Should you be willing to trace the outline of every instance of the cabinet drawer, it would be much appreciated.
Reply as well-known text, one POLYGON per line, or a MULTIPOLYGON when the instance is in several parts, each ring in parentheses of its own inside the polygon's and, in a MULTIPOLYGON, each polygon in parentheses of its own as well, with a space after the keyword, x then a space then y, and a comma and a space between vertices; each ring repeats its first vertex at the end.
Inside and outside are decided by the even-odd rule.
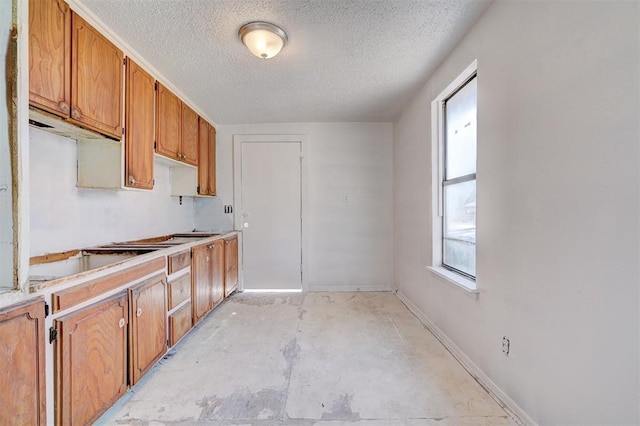
POLYGON ((191 303, 188 303, 169 317, 169 334, 170 346, 174 346, 192 327, 192 322, 191 303))
POLYGON ((171 255, 168 258, 168 275, 172 274, 189 266, 191 260, 190 255, 190 251, 188 250, 182 252, 171 255))
POLYGON ((168 300, 169 298, 168 311, 174 308, 184 301, 190 298, 191 294, 191 274, 186 274, 181 277, 169 283, 168 300))

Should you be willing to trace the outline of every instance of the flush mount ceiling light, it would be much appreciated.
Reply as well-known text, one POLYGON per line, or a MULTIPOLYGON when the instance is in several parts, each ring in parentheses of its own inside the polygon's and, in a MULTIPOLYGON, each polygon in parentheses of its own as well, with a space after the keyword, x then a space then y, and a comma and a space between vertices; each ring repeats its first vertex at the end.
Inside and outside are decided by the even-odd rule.
POLYGON ((288 39, 287 35, 282 29, 275 25, 267 22, 258 21, 248 23, 241 27, 238 32, 238 36, 243 43, 255 56, 266 59, 276 56, 287 43, 288 39))

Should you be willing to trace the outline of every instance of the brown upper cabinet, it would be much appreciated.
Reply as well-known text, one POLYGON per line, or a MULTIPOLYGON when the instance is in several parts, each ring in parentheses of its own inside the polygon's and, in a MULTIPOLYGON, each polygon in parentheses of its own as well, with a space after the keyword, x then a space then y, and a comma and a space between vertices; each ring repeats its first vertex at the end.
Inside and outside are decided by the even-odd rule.
POLYGON ((215 150, 216 146, 216 129, 200 117, 198 144, 200 162, 198 166, 198 186, 197 190, 199 195, 203 195, 216 196, 216 154, 215 150))
POLYGON ((123 84, 122 79, 123 53, 83 19, 72 12, 72 47, 71 62, 72 66, 71 111, 71 120, 82 126, 87 127, 117 139, 121 139, 122 133, 122 100, 123 84))
POLYGON ((216 130, 214 126, 210 126, 209 138, 209 142, 208 171, 208 195, 215 196, 216 194, 216 130))
POLYGON ((31 104, 39 108, 62 117, 69 117, 70 113, 71 87, 71 63, 70 59, 71 45, 71 11, 65 2, 61 0, 44 1, 40 0, 29 0, 29 99, 31 104))
POLYGON ((154 89, 155 79, 129 58, 127 58, 126 84, 125 151, 125 186, 142 189, 152 189, 154 185, 154 166, 155 106, 154 89))
POLYGON ((197 113, 190 108, 187 104, 183 103, 182 106, 182 161, 195 166, 198 166, 198 131, 199 117, 197 113))
POLYGON ((198 162, 198 116, 189 106, 185 104, 174 94, 159 82, 157 82, 156 135, 156 152, 172 159, 196 166, 198 162))
POLYGON ((123 83, 122 79, 123 53, 83 19, 71 11, 62 0, 31 0, 29 6, 30 34, 29 38, 30 96, 30 104, 35 107, 67 119, 76 124, 118 140, 122 138, 122 117, 123 83))
POLYGON ((156 105, 156 153, 178 160, 180 160, 181 117, 182 103, 180 99, 160 83, 156 82, 157 86, 156 105))

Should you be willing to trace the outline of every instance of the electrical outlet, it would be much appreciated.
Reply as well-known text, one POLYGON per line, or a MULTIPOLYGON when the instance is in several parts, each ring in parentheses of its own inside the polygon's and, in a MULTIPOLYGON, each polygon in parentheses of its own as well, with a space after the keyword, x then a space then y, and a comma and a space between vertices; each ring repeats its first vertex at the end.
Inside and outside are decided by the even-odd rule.
POLYGON ((510 350, 510 340, 508 337, 504 336, 503 335, 502 344, 502 351, 506 357, 507 355, 508 357, 510 350))
POLYGON ((233 210, 232 205, 225 205, 224 208, 224 212, 225 214, 229 214, 233 212, 233 210))

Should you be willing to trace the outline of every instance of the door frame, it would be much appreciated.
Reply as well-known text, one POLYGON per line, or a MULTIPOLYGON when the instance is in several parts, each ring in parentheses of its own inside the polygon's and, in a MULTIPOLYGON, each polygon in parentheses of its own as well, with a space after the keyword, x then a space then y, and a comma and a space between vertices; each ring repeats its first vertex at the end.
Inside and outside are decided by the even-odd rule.
POLYGON ((308 209, 308 162, 309 158, 308 141, 308 135, 304 134, 234 134, 233 139, 233 203, 235 207, 233 215, 234 223, 234 229, 240 233, 239 246, 239 266, 238 270, 239 290, 244 291, 243 277, 244 278, 242 251, 242 228, 241 224, 242 200, 242 143, 299 143, 301 148, 300 172, 301 208, 301 281, 302 292, 307 292, 310 286, 307 281, 308 269, 308 223, 309 218, 308 209))

